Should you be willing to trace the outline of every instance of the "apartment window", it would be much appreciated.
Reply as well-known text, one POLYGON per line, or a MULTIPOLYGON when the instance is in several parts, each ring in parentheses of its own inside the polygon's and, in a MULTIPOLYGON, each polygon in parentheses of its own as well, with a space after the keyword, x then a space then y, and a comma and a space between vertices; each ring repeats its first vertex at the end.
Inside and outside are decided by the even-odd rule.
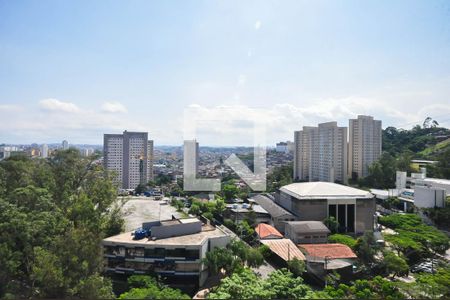
POLYGON ((149 249, 145 249, 145 257, 160 258, 164 258, 165 256, 165 249, 163 248, 153 248, 149 249))
POLYGON ((183 248, 178 248, 174 249, 170 249, 166 250, 166 257, 185 257, 185 251, 187 251, 183 248))
POLYGON ((185 255, 186 259, 190 259, 194 260, 199 259, 199 251, 197 250, 186 250, 185 249, 186 253, 185 255))

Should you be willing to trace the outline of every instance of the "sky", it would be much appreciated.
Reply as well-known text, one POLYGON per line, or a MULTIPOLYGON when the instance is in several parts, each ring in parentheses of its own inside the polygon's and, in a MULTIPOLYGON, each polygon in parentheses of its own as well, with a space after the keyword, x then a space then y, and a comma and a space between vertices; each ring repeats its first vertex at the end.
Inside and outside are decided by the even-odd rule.
POLYGON ((195 136, 201 145, 219 146, 252 145, 253 127, 264 126, 265 140, 269 146, 279 141, 293 140, 293 131, 322 122, 337 121, 340 126, 348 126, 348 119, 361 114, 371 115, 383 121, 383 127, 391 126, 410 128, 430 116, 446 127, 450 127, 450 1, 444 1, 231 1, 196 0, 146 1, 20 1, 0 0, 0 143, 54 143, 65 139, 72 143, 103 144, 103 133, 120 133, 124 130, 146 131, 157 145, 181 145, 186 135, 185 129, 194 114, 198 120, 195 136))

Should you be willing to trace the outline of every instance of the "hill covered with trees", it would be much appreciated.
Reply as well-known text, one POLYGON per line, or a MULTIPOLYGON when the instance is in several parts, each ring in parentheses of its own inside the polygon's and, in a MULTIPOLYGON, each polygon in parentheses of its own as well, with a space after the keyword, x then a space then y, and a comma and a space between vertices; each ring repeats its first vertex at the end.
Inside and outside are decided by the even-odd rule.
POLYGON ((410 162, 414 159, 432 160, 438 162, 427 167, 427 176, 432 177, 450 179, 450 129, 440 127, 436 121, 427 118, 424 122, 423 127, 418 125, 409 130, 402 129, 398 129, 394 127, 388 127, 382 131, 382 148, 383 152, 379 160, 372 164, 369 168, 369 176, 358 181, 359 186, 368 186, 378 188, 391 188, 395 187, 395 181, 396 171, 418 172, 419 170, 410 162))

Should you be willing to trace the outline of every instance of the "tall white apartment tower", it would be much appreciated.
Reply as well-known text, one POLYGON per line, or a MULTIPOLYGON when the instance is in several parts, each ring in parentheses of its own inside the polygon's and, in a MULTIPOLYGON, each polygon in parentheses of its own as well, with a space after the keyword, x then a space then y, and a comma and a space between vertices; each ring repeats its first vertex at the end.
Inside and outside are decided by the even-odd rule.
POLYGON ((349 144, 348 159, 349 163, 348 168, 348 176, 354 178, 360 178, 368 176, 368 167, 380 157, 382 149, 382 124, 381 120, 374 120, 372 116, 358 115, 357 119, 349 119, 349 144))
POLYGON ((193 175, 197 175, 198 173, 199 161, 199 145, 197 141, 195 140, 185 140, 184 143, 184 158, 185 158, 183 162, 184 173, 186 174, 193 175), (191 173, 193 170, 194 174, 191 173), (185 172, 188 171, 187 173, 185 172))
POLYGON ((69 144, 67 140, 63 140, 62 143, 62 149, 65 150, 69 149, 69 144))
POLYGON ((140 184, 144 184, 153 179, 153 141, 148 141, 148 133, 144 132, 132 132, 124 131, 123 134, 104 134, 104 165, 107 170, 115 173, 115 182, 121 187, 127 189, 134 189, 140 184))
POLYGON ((41 157, 43 158, 47 158, 48 156, 48 146, 47 144, 43 144, 41 147, 40 151, 41 153, 41 157))
POLYGON ((295 146, 294 157, 294 180, 309 181, 317 181, 336 182, 347 183, 347 127, 337 127, 337 122, 328 122, 320 124, 316 127, 305 126, 302 131, 295 132, 294 137, 295 146))

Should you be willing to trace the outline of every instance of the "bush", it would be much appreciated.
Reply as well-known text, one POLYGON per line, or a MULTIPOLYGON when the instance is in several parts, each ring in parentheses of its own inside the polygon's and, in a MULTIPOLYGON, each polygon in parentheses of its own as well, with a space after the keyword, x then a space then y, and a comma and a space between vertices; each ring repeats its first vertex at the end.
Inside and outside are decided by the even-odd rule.
POLYGON ((305 271, 305 262, 295 257, 292 260, 288 261, 288 267, 289 271, 293 273, 296 276, 301 276, 305 271))
POLYGON ((223 223, 224 225, 225 226, 230 229, 234 231, 236 227, 234 222, 230 219, 225 219, 223 223))
POLYGON ((335 218, 331 216, 323 220, 323 222, 333 234, 338 232, 339 228, 339 224, 335 218))
POLYGON ((269 257, 270 257, 271 253, 271 252, 270 248, 266 245, 263 244, 258 247, 258 251, 262 254, 265 259, 269 257))
POLYGON ((332 243, 338 243, 346 245, 351 248, 354 249, 356 245, 356 239, 348 235, 340 234, 333 234, 328 237, 328 241, 332 243))

